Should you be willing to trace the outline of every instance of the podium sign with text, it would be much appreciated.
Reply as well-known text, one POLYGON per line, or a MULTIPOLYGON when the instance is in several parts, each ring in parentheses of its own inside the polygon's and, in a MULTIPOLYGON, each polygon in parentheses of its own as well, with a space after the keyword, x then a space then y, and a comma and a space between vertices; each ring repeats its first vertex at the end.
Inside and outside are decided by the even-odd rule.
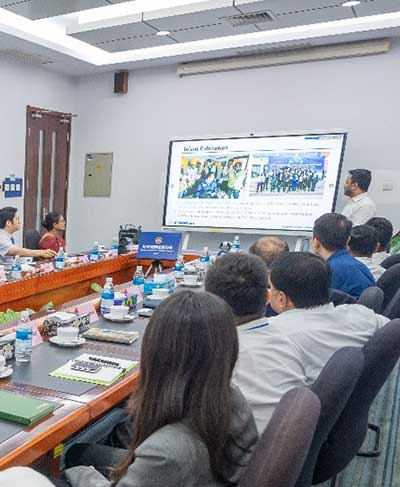
POLYGON ((137 258, 143 259, 160 260, 176 260, 179 253, 181 241, 181 233, 171 232, 142 232, 140 237, 137 254, 137 258))

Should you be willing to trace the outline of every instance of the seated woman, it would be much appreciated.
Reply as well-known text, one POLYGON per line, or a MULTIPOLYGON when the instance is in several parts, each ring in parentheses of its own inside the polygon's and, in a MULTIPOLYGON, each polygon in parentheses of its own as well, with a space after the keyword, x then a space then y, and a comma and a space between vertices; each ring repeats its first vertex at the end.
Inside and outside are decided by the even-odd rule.
MULTIPOLYGON (((100 445, 76 445, 67 454, 66 465, 80 464, 64 471, 72 487, 162 487, 221 487, 237 483, 249 460, 258 438, 255 422, 247 402, 238 389, 231 386, 231 378, 238 354, 238 338, 232 314, 226 303, 216 296, 205 292, 180 291, 174 294, 159 305, 151 318, 144 334, 141 353, 139 386, 129 401, 128 409, 132 422, 132 441, 128 451, 100 445), (110 481, 91 465, 111 466, 117 459, 121 462, 111 470, 110 481)), ((56 481, 56 486, 69 485, 56 481)), ((43 478, 43 487, 47 485, 48 480, 43 478)))
POLYGON ((66 246, 65 239, 61 236, 65 230, 66 224, 64 217, 60 214, 56 212, 51 212, 46 215, 46 217, 42 223, 42 225, 47 231, 41 239, 39 243, 39 247, 44 250, 50 249, 58 253, 61 247, 65 252, 66 246))

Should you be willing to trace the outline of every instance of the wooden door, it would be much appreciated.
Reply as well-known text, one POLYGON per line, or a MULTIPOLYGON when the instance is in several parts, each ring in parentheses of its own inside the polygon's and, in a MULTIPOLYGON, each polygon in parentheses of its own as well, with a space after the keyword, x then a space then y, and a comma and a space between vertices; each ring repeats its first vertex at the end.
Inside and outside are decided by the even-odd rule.
POLYGON ((24 210, 24 231, 35 229, 42 233, 41 223, 46 215, 52 211, 56 211, 66 216, 67 207, 68 183, 71 127, 71 114, 62 113, 28 106, 27 112, 25 183, 24 210))

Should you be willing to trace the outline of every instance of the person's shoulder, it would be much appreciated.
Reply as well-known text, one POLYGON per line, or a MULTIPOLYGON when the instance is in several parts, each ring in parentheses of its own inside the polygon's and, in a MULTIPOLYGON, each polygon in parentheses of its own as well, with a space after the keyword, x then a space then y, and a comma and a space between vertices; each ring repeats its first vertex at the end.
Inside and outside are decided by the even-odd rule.
POLYGON ((180 463, 184 462, 192 457, 194 451, 198 451, 202 444, 200 437, 187 425, 182 422, 178 422, 164 426, 156 431, 143 442, 136 450, 136 456, 149 455, 157 454, 166 459, 180 463))
POLYGON ((376 316, 375 312, 369 308, 363 305, 359 304, 344 304, 335 307, 333 312, 340 320, 339 316, 347 316, 351 319, 360 319, 375 320, 376 316))

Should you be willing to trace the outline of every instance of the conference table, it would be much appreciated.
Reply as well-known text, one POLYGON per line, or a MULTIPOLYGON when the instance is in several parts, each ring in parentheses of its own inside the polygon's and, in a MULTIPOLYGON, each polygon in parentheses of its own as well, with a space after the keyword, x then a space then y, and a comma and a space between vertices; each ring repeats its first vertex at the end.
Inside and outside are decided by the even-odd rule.
MULTIPOLYGON (((40 461, 45 462, 52 475, 56 476, 58 472, 60 456, 63 450, 63 443, 129 397, 134 390, 138 380, 139 366, 137 365, 124 376, 108 387, 88 383, 50 377, 49 373, 64 364, 70 359, 85 353, 90 353, 112 358, 139 361, 141 341, 148 319, 136 318, 128 324, 109 322, 100 317, 94 326, 110 329, 139 331, 140 339, 129 345, 87 339, 84 344, 76 348, 63 348, 46 341, 33 348, 31 363, 14 365, 14 372, 10 378, 0 380, 0 389, 50 401, 56 403, 56 409, 53 414, 30 427, 0 420, 0 470, 17 465, 29 466, 40 461)), ((100 295, 93 294, 63 304, 56 309, 66 311, 75 311, 79 305, 93 305, 98 311, 100 302, 100 295)), ((32 316, 41 331, 44 319, 49 315, 43 311, 32 316)), ((8 323, 0 326, 0 332, 8 330, 16 323, 8 323)), ((131 282, 116 287, 117 291, 131 286, 131 282)), ((132 255, 123 257, 133 259, 132 268, 139 263, 132 255)), ((193 260, 198 255, 188 253, 187 260, 193 260)))
MULTIPOLYGON (((97 262, 89 262, 76 265, 60 270, 37 274, 16 280, 11 279, 7 282, 0 284, 0 311, 12 310, 19 311, 27 308, 37 311, 51 301, 55 307, 67 302, 91 294, 91 284, 96 283, 103 287, 106 277, 112 277, 114 285, 127 282, 132 279, 137 266, 141 265, 145 273, 151 265, 151 260, 137 259, 135 251, 116 257, 106 257, 97 262)), ((198 253, 188 252, 184 254, 185 262, 198 258, 198 253)), ((175 263, 171 261, 161 261, 163 269, 171 268, 175 263)))
MULTIPOLYGON (((50 377, 49 373, 63 365, 70 359, 75 358, 85 352, 111 358, 139 361, 141 341, 148 319, 138 318, 128 324, 109 322, 100 317, 93 326, 110 329, 139 331, 140 339, 129 345, 87 339, 83 345, 75 348, 60 347, 47 341, 33 348, 31 363, 17 365, 11 361, 14 368, 11 378, 0 380, 0 389, 54 402, 57 408, 52 415, 32 426, 26 427, 18 424, 0 420, 0 470, 15 465, 30 465, 46 455, 46 461, 53 475, 57 474, 59 456, 62 451, 63 442, 127 398, 134 390, 138 377, 138 365, 110 386, 106 387, 84 382, 50 377)), ((99 297, 92 299, 81 299, 60 307, 67 312, 83 302, 99 306, 99 297)), ((39 321, 45 319, 45 313, 33 316, 39 321)), ((0 327, 6 329, 10 324, 0 327)))

